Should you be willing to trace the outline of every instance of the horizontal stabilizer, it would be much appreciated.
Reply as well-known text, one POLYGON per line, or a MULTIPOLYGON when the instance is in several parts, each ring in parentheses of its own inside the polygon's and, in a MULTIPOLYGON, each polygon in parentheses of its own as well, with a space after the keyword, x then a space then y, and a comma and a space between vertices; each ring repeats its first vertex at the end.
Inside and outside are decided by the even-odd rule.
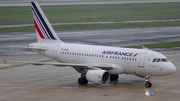
POLYGON ((11 48, 20 49, 28 50, 26 49, 31 50, 33 49, 34 50, 45 50, 45 48, 39 47, 30 47, 18 46, 11 46, 11 48))

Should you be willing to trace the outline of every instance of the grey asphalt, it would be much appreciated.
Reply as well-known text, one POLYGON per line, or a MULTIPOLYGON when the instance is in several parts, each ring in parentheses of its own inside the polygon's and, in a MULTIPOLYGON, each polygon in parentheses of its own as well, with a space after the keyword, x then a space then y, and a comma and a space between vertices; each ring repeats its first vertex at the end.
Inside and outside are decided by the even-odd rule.
MULTIPOLYGON (((116 82, 111 82, 105 85, 98 85, 90 83, 90 84, 82 86, 78 86, 77 80, 80 75, 72 68, 59 68, 51 66, 44 66, 24 65, 14 66, 14 64, 0 64, 0 101, 98 101, 139 101, 179 101, 180 90, 180 84, 179 80, 180 72, 180 58, 179 50, 175 50, 171 51, 163 51, 162 53, 166 55, 170 61, 174 63, 177 68, 177 72, 172 75, 168 76, 160 77, 155 77, 151 78, 151 82, 153 83, 153 87, 149 89, 144 88, 144 79, 131 75, 120 75, 120 79, 116 82)), ((95 30, 73 31, 64 31, 58 32, 58 36, 65 42, 75 42, 89 44, 109 45, 114 46, 134 45, 148 43, 152 43, 168 41, 175 41, 180 39, 180 27, 147 27, 145 28, 139 28, 117 29, 103 29, 95 30)), ((47 59, 46 57, 39 55, 27 50, 21 50, 11 47, 18 46, 26 46, 30 43, 36 41, 35 33, 10 33, 6 34, 0 34, 0 56, 5 58, 9 60, 14 60, 35 61, 47 59), (34 55, 19 55, 20 54, 36 54, 34 55), (18 56, 9 56, 11 55, 16 55, 18 56)), ((58 1, 67 2, 78 1, 80 0, 60 0, 58 1)), ((132 1, 134 0, 112 0, 113 1, 132 1)), ((174 0, 153 0, 156 1, 172 1, 176 1, 174 0)), ((107 2, 111 0, 104 0, 103 1, 107 2)), ((15 2, 17 5, 22 3, 15 2)), ((101 0, 96 0, 95 4, 96 3, 101 0)), ((150 0, 142 0, 147 2, 150 0)), ((36 0, 39 1, 45 1, 43 0, 36 0)), ((30 0, 26 1, 30 3, 30 0)), ((13 5, 11 3, 7 5, 13 5)), ((143 1, 141 0, 135 0, 138 1, 143 1)), ((0 1, 0 6, 2 3, 0 1)))
MULTIPOLYGON (((38 2, 42 5, 75 5, 90 4, 117 4, 132 3, 146 3, 161 2, 180 2, 180 0, 35 0, 38 2)), ((7 1, 0 1, 0 6, 30 6, 30 2, 33 0, 28 0, 24 1, 20 0, 9 0, 7 1)))
MULTIPOLYGON (((74 43, 98 45, 113 46, 121 47, 122 46, 135 45, 139 45, 153 43, 164 42, 175 41, 179 41, 180 39, 180 27, 144 27, 140 28, 127 28, 107 29, 87 30, 79 30, 65 31, 61 31, 57 32, 58 35, 61 40, 68 43, 74 43)), ((32 33, 7 33, 5 34, 1 33, 0 36, 0 56, 12 55, 27 54, 33 54, 35 53, 30 50, 25 50, 20 48, 16 48, 20 46, 27 47, 29 43, 37 42, 35 32, 30 32, 32 33)))

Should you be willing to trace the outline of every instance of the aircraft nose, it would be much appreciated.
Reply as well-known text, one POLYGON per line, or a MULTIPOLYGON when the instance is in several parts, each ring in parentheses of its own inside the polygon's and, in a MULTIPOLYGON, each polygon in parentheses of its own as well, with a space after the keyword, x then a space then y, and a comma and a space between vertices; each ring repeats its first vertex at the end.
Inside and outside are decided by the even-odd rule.
POLYGON ((169 67, 169 70, 168 70, 171 75, 173 73, 176 72, 176 67, 171 63, 169 67))

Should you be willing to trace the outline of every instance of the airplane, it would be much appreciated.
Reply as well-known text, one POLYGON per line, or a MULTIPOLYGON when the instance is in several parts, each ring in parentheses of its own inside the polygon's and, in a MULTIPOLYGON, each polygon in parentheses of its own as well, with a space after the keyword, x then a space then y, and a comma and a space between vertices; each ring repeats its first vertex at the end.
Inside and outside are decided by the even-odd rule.
POLYGON ((55 32, 40 6, 37 2, 31 2, 33 17, 35 29, 37 36, 37 42, 29 44, 28 47, 38 53, 48 57, 58 62, 44 62, 22 61, 8 61, 4 60, 4 62, 9 62, 13 63, 18 62, 25 63, 29 63, 37 65, 52 65, 60 67, 68 66, 74 68, 77 72, 81 73, 81 77, 77 80, 80 85, 88 84, 86 83, 91 82, 97 84, 105 84, 110 81, 114 81, 118 80, 119 76, 118 74, 128 74, 137 76, 145 78, 146 84, 145 82, 145 87, 148 88, 152 87, 152 84, 149 79, 153 76, 162 76, 169 75, 175 72, 177 68, 167 59, 168 58, 161 53, 144 48, 140 49, 131 48, 115 47, 108 46, 90 45, 81 44, 67 43, 61 41, 55 32))

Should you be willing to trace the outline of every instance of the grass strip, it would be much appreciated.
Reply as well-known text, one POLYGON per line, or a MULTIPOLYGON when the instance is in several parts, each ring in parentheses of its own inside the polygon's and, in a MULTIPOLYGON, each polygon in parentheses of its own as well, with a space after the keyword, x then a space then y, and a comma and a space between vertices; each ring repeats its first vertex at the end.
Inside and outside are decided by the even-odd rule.
POLYGON ((149 48, 167 48, 180 47, 180 41, 176 41, 172 42, 166 42, 151 44, 145 44, 141 46, 127 46, 125 47, 132 48, 142 48, 142 46, 149 48))
MULTIPOLYGON (((83 5, 70 5, 42 6, 43 11, 44 11, 51 23, 70 22, 98 22, 96 21, 102 22, 115 21, 144 20, 158 20, 175 19, 179 19, 180 17, 180 4, 179 2, 175 3, 171 3, 167 2, 169 3, 143 3, 137 4, 139 3, 129 4, 111 4, 83 5)), ((32 18, 32 14, 31 7, 29 6, 17 6, 13 7, 0 7, 0 25, 17 24, 31 24, 33 20, 32 18)))
MULTIPOLYGON (((96 29, 100 29, 115 28, 128 28, 143 27, 150 27, 165 26, 180 26, 180 21, 170 21, 168 22, 147 22, 131 23, 119 23, 103 24, 85 24, 69 25, 54 25, 53 27, 56 31, 65 30, 81 30, 96 29)), ((33 32, 35 31, 33 26, 27 26, 29 27, 24 26, 26 27, 20 27, 4 28, 0 28, 0 33, 18 32, 33 32)))

